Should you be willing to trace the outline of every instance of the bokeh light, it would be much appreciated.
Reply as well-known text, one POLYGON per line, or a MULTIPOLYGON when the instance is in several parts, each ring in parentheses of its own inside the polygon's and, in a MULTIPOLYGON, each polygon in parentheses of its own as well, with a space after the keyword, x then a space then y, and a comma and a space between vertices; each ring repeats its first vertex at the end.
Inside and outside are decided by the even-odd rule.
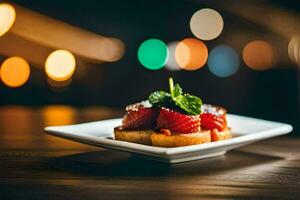
POLYGON ((208 50, 205 44, 201 41, 197 39, 193 38, 187 38, 178 43, 178 44, 175 51, 175 58, 178 64, 182 69, 189 70, 195 70, 200 68, 205 65, 206 62, 208 57, 208 50))
POLYGON ((193 14, 190 21, 190 28, 195 37, 196 37, 202 40, 210 40, 214 39, 220 35, 223 29, 224 24, 222 16, 215 10, 207 8, 200 10, 193 14))
POLYGON ((0 6, 0 36, 4 35, 5 33, 9 31, 9 30, 12 26, 14 23, 16 17, 16 13, 14 7, 9 4, 5 3, 1 3, 0 6))
POLYGON ((166 64, 169 54, 167 45, 162 41, 157 39, 148 39, 141 44, 138 50, 138 58, 141 64, 148 69, 152 70, 156 70, 161 68, 166 64))
POLYGON ((288 47, 288 54, 291 60, 299 66, 300 66, 300 38, 296 36, 294 36, 294 38, 293 36, 289 42, 288 47))
POLYGON ((275 63, 275 53, 274 49, 271 44, 265 41, 261 40, 256 40, 248 43, 243 50, 243 59, 246 65, 251 68, 255 70, 266 70, 271 68, 275 63))
POLYGON ((49 78, 50 78, 56 81, 64 81, 70 78, 73 74, 75 70, 76 62, 75 58, 71 52, 64 50, 57 50, 53 52, 52 52, 48 57, 45 64, 45 70, 49 78))
POLYGON ((10 57, 3 62, 0 69, 0 76, 3 83, 10 87, 16 88, 14 87, 19 87, 26 83, 26 82, 29 78, 30 74, 30 67, 28 63, 23 58, 19 57, 10 57))
POLYGON ((208 66, 210 71, 215 75, 219 77, 227 77, 232 75, 238 70, 239 64, 239 59, 238 55, 235 50, 231 47, 226 45, 220 45, 212 49, 212 50, 209 55, 208 62, 208 66))
POLYGON ((165 68, 171 71, 177 71, 181 69, 180 67, 176 61, 175 56, 175 51, 177 46, 179 42, 177 41, 173 41, 175 42, 170 42, 168 45, 169 53, 169 57, 165 68))

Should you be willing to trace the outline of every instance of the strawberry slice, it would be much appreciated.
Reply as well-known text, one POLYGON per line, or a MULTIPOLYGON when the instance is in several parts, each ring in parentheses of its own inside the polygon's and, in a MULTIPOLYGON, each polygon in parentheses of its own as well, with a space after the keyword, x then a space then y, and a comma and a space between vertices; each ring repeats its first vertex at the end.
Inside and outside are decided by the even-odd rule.
POLYGON ((186 115, 167 108, 161 108, 159 114, 157 121, 157 124, 158 128, 163 129, 168 129, 173 133, 192 133, 197 132, 201 130, 200 125, 200 117, 199 115, 195 115, 191 116, 192 115, 186 115))
POLYGON ((205 129, 211 130, 216 129, 219 131, 221 131, 225 129, 227 125, 226 118, 226 109, 219 107, 206 104, 204 105, 203 106, 203 112, 201 115, 201 126, 204 130, 205 129))
POLYGON ((127 115, 124 116, 123 121, 123 127, 126 129, 133 129, 131 130, 140 129, 152 129, 156 127, 156 122, 158 114, 158 110, 151 108, 137 107, 137 108, 130 110, 129 109, 127 115))
POLYGON ((216 129, 220 131, 222 131, 226 126, 226 121, 224 117, 213 115, 215 114, 208 113, 204 113, 202 114, 201 115, 201 126, 204 130, 205 129, 211 130, 216 129))

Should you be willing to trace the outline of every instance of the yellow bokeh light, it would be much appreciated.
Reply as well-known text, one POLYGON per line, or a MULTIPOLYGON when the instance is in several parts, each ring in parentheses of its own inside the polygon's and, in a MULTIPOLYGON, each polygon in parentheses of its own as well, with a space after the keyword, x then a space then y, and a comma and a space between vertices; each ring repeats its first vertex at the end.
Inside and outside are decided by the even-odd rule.
POLYGON ((52 79, 56 81, 64 81, 70 78, 73 74, 75 70, 76 65, 76 61, 75 58, 71 52, 64 50, 57 50, 53 52, 48 56, 48 57, 45 64, 45 70, 48 76, 52 79))
POLYGON ((195 36, 196 37, 202 40, 210 40, 214 39, 220 35, 223 29, 224 24, 222 16, 215 10, 209 8, 205 8, 200 10, 193 14, 190 21, 190 28, 192 32, 195 36))
POLYGON ((187 70, 196 70, 204 66, 207 60, 208 56, 208 50, 206 45, 201 41, 197 39, 193 38, 187 38, 178 43, 178 44, 175 50, 175 58, 180 68, 187 70))
POLYGON ((243 59, 246 65, 251 68, 255 70, 266 70, 272 68, 275 63, 276 60, 276 56, 275 51, 271 44, 266 41, 260 40, 256 40, 248 43, 243 50, 243 59))
POLYGON ((16 13, 14 7, 9 4, 5 3, 1 3, 0 6, 0 36, 4 35, 12 26, 14 22, 16 17, 16 13))
POLYGON ((11 57, 7 59, 6 59, 1 66, 0 73, 1 81, 2 79, 3 83, 10 87, 19 87, 23 85, 28 79, 30 75, 30 68, 28 63, 23 58, 19 57, 11 57))

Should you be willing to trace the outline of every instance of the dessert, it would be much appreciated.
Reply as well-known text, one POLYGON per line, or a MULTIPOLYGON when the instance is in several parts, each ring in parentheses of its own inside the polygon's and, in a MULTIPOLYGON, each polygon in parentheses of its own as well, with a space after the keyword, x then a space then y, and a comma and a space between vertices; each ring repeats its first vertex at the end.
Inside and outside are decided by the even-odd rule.
POLYGON ((220 106, 215 106, 208 104, 203 104, 201 99, 198 97, 184 92, 178 84, 174 85, 172 78, 169 78, 170 93, 161 90, 151 93, 147 100, 127 106, 126 108, 127 114, 123 117, 122 126, 117 127, 114 129, 115 139, 129 142, 162 147, 175 147, 199 144, 218 141, 221 140, 230 139, 232 135, 227 125, 226 114, 227 113, 226 109, 220 106))

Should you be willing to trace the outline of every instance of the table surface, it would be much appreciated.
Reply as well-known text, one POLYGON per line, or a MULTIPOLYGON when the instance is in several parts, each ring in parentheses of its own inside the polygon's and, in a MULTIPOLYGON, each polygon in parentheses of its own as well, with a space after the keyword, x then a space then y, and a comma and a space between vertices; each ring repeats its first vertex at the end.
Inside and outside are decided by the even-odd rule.
POLYGON ((300 199, 300 138, 284 136, 252 144, 245 147, 230 151, 226 155, 202 160, 176 164, 164 164, 133 157, 129 154, 98 148, 69 141, 48 135, 43 132, 43 127, 50 125, 60 125, 99 120, 121 116, 122 112, 108 108, 98 107, 75 108, 66 106, 51 106, 36 108, 13 106, 0 107, 0 199, 71 199, 197 199, 201 197, 205 199, 300 199))

